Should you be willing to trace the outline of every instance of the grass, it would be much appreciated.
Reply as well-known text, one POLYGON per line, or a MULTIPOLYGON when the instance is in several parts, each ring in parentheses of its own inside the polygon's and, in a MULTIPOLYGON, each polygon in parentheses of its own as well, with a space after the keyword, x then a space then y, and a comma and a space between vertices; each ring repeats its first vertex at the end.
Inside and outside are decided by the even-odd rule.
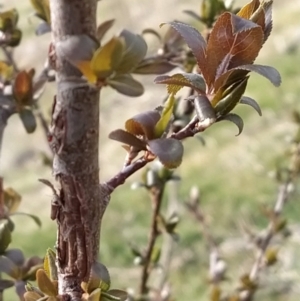
MULTIPOLYGON (((272 176, 279 161, 284 154, 287 142, 294 135, 295 127, 290 120, 292 110, 299 107, 298 100, 300 92, 300 77, 297 65, 300 59, 299 48, 294 51, 282 53, 277 51, 273 41, 280 38, 289 39, 284 29, 293 25, 300 11, 298 7, 291 9, 291 3, 281 6, 277 1, 275 9, 275 29, 258 62, 276 67, 281 73, 283 81, 281 88, 275 88, 268 82, 257 75, 252 76, 246 93, 258 101, 263 111, 263 117, 259 117, 250 107, 239 106, 235 111, 242 116, 245 122, 245 130, 239 137, 235 137, 237 130, 232 124, 223 122, 216 125, 202 134, 207 146, 203 146, 195 139, 188 139, 185 143, 185 155, 183 165, 175 172, 182 177, 182 181, 177 185, 178 191, 177 207, 181 220, 178 230, 180 241, 175 245, 172 269, 170 276, 174 295, 177 300, 208 300, 207 282, 208 254, 199 227, 185 210, 183 204, 192 185, 197 185, 201 191, 203 207, 213 234, 220 241, 224 257, 230 264, 230 275, 232 279, 224 285, 228 288, 237 283, 238 275, 248 270, 254 260, 252 251, 237 247, 246 243, 240 231, 240 221, 245 221, 259 228, 267 224, 259 209, 262 204, 272 204, 276 198, 277 186, 272 176)), ((43 166, 40 151, 48 151, 43 135, 40 131, 31 136, 26 136, 16 116, 10 120, 6 133, 1 162, 6 185, 13 187, 23 195, 22 211, 39 214, 44 224, 39 230, 31 220, 25 217, 15 217, 16 229, 11 247, 20 247, 29 256, 35 254, 43 256, 47 248, 54 246, 56 233, 55 223, 50 221, 49 214, 51 192, 36 181, 37 178, 50 178, 51 171, 43 166)), ((108 266, 115 287, 136 287, 139 279, 140 269, 132 264, 133 258, 128 244, 132 243, 142 247, 146 244, 151 212, 151 205, 146 192, 142 190, 130 190, 130 183, 139 178, 139 173, 114 193, 102 225, 101 260, 108 266)), ((101 125, 102 133, 101 141, 102 163, 101 175, 104 180, 116 173, 122 165, 124 154, 119 145, 113 142, 107 142, 107 132, 122 126, 125 120, 137 112, 156 106, 165 93, 165 89, 148 84, 149 90, 142 98, 134 99, 126 98, 108 90, 103 92, 102 99, 101 125)), ((285 256, 275 272, 262 276, 264 283, 270 282, 273 293, 264 286, 257 300, 298 300, 297 294, 290 291, 283 295, 275 290, 278 278, 287 270, 292 274, 297 272, 299 253, 299 241, 296 237, 282 246, 282 251, 285 256), (288 257, 292 264, 285 263, 288 257)), ((300 216, 299 197, 299 190, 286 208, 284 214, 292 225, 298 225, 300 216)), ((147 27, 167 19, 182 18, 180 14, 181 2, 173 16, 160 14, 155 20, 154 16, 141 20, 142 27, 147 27)), ((130 7, 122 4, 121 12, 135 10, 130 14, 137 17, 144 14, 145 8, 135 3, 136 7, 130 7)), ((51 88, 43 101, 43 106, 46 112, 51 104, 51 88)), ((107 19, 114 14, 109 3, 104 1, 103 8, 107 13, 107 19)), ((26 37, 30 37, 31 26, 22 19, 26 27, 26 37)), ((31 12, 22 0, 23 12, 31 12)), ((124 24, 134 27, 132 20, 125 20, 124 24)), ((294 283, 300 280, 297 275, 290 281, 294 283)), ((29 40, 25 40, 24 45, 29 45, 29 40)), ((157 7, 164 6, 157 1, 157 7)), ((25 66, 32 63, 23 61, 25 66)), ((32 48, 25 47, 25 52, 32 48)), ((39 54, 41 61, 43 55, 39 54)))

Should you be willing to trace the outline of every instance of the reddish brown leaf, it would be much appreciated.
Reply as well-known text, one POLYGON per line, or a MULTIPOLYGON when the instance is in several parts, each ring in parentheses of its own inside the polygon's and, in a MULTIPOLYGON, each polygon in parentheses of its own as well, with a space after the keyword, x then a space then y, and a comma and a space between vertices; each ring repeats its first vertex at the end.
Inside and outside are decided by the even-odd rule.
POLYGON ((141 150, 146 150, 146 143, 130 133, 121 129, 119 129, 112 131, 109 135, 109 137, 110 139, 118 141, 124 143, 128 145, 133 146, 141 150))
POLYGON ((209 67, 208 73, 202 73, 210 90, 213 88, 213 84, 216 79, 228 70, 240 65, 247 64, 251 64, 257 56, 263 44, 263 33, 261 27, 252 22, 227 12, 224 12, 218 19, 213 28, 208 42, 207 51, 207 64, 209 67))
POLYGON ((170 138, 159 138, 161 139, 150 140, 148 143, 149 148, 152 153, 156 156, 157 156, 160 161, 165 167, 170 168, 174 168, 178 167, 181 163, 184 150, 182 143, 178 140, 170 138))
POLYGON ((32 98, 33 89, 32 86, 32 76, 34 72, 30 70, 29 72, 23 71, 19 72, 16 76, 13 86, 13 94, 16 100, 19 107, 27 106, 31 104, 32 98))

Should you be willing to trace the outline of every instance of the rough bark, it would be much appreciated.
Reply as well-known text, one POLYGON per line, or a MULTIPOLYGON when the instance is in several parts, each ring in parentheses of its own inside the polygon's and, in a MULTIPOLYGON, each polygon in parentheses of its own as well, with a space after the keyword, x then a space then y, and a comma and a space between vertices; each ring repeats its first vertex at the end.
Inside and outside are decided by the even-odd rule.
POLYGON ((54 103, 50 138, 54 152, 53 172, 61 187, 58 202, 54 204, 58 226, 57 249, 57 261, 59 277, 59 294, 65 296, 69 300, 81 300, 81 280, 86 280, 89 274, 91 266, 97 257, 99 246, 100 223, 104 209, 100 201, 98 152, 99 134, 99 92, 84 82, 80 81, 81 75, 78 70, 71 65, 58 49, 59 43, 73 36, 85 34, 91 36, 95 36, 96 26, 96 0, 50 0, 52 32, 52 44, 55 51, 54 62, 57 73, 57 93, 54 103))

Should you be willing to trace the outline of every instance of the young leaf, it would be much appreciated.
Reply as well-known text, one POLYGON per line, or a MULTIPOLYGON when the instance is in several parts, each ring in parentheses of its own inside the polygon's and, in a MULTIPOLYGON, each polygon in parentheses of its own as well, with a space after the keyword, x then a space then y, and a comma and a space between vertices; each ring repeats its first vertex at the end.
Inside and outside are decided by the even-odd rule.
POLYGON ((33 93, 32 82, 32 77, 33 71, 28 72, 24 71, 20 71, 16 76, 13 86, 13 95, 17 103, 19 110, 25 106, 27 106, 31 105, 33 93))
POLYGON ((107 292, 107 294, 108 294, 112 296, 117 297, 120 301, 124 301, 127 300, 128 296, 128 293, 126 291, 118 289, 112 289, 107 292))
POLYGON ((18 266, 22 266, 24 264, 25 260, 24 255, 22 251, 18 249, 10 249, 5 252, 5 256, 11 260, 12 262, 18 266))
POLYGON ((151 59, 153 58, 151 58, 143 60, 132 72, 132 73, 139 74, 163 74, 168 72, 172 70, 177 67, 177 66, 173 64, 162 58, 158 58, 151 59))
POLYGON ((112 19, 105 21, 99 25, 98 24, 96 35, 98 40, 101 41, 104 36, 108 30, 112 27, 115 21, 115 19, 112 19))
POLYGON ((157 138, 161 137, 164 132, 165 132, 167 127, 170 122, 173 112, 175 100, 174 94, 170 94, 170 95, 167 101, 165 102, 163 110, 161 114, 161 116, 158 122, 156 123, 154 131, 155 138, 157 138))
POLYGON ((124 40, 125 42, 125 50, 123 51, 122 60, 118 67, 117 66, 116 71, 119 73, 127 73, 134 69, 138 64, 145 56, 147 51, 147 45, 143 38, 139 35, 134 34, 127 30, 123 30, 120 35, 124 40))
POLYGON ((10 10, 4 11, 0 13, 0 30, 5 32, 8 31, 12 31, 16 26, 18 21, 19 15, 17 10, 16 9, 12 9, 10 10))
POLYGON ((46 295, 55 297, 58 293, 56 288, 52 281, 50 280, 44 270, 40 269, 36 271, 36 278, 37 284, 40 290, 46 295))
POLYGON ((11 232, 9 226, 8 221, 4 220, 1 220, 0 225, 0 254, 3 254, 11 242, 11 232))
POLYGON ((240 135, 242 132, 244 124, 242 118, 236 114, 231 113, 224 116, 222 116, 217 120, 219 121, 226 120, 230 121, 235 124, 238 128, 239 131, 237 135, 236 136, 240 135))
POLYGON ((168 24, 172 26, 182 37, 185 41, 193 53, 197 61, 199 67, 203 74, 205 73, 206 63, 205 65, 206 46, 206 42, 199 32, 194 28, 187 24, 175 21, 171 22, 166 24, 168 24))
POLYGON ((135 136, 128 132, 121 129, 119 129, 112 131, 109 135, 109 137, 110 139, 118 141, 134 147, 140 150, 146 150, 146 142, 143 141, 139 139, 135 136))
POLYGON ((41 227, 42 223, 41 225, 41 221, 39 217, 35 215, 27 213, 21 212, 14 212, 16 213, 12 213, 11 216, 14 215, 23 215, 31 218, 35 223, 38 227, 41 227))
POLYGON ((2 61, 0 61, 0 81, 3 82, 8 82, 12 79, 14 70, 13 66, 8 65, 6 62, 2 61))
POLYGON ((27 301, 36 301, 41 300, 41 298, 42 296, 36 292, 34 291, 28 291, 26 292, 25 292, 24 296, 24 300, 27 301))
POLYGON ((97 77, 98 79, 105 78, 111 75, 116 68, 122 60, 123 44, 121 39, 114 37, 102 47, 95 52, 91 61, 91 68, 93 72, 97 77))
POLYGON ((158 121, 160 118, 160 114, 158 111, 154 110, 152 111, 147 111, 136 115, 125 122, 125 129, 130 133, 136 136, 141 135, 148 139, 153 139, 154 137, 154 132, 155 126, 158 121))
POLYGON ((186 73, 178 73, 171 76, 165 75, 167 76, 159 76, 155 78, 154 82, 157 84, 167 84, 167 89, 169 94, 173 93, 174 95, 183 87, 190 87, 200 93, 204 93, 205 89, 205 83, 202 76, 198 74, 186 73))
POLYGON ((157 139, 148 141, 148 145, 149 149, 154 155, 158 157, 159 161, 166 167, 171 169, 174 168, 178 167, 181 163, 184 151, 183 146, 181 142, 175 139, 171 138, 159 138, 161 139, 157 139))
POLYGON ((21 195, 14 190, 15 189, 9 187, 4 190, 4 202, 9 212, 9 214, 16 212, 21 202, 22 197, 21 196, 21 195))
POLYGON ((245 91, 247 85, 248 77, 247 77, 242 80, 243 81, 237 82, 227 89, 222 93, 221 99, 219 99, 219 97, 218 92, 212 101, 211 102, 214 107, 217 116, 222 116, 227 114, 234 109, 237 104, 240 100, 245 91))
POLYGON ((101 289, 99 288, 97 288, 91 292, 88 297, 87 301, 99 301, 103 299, 102 297, 100 300, 101 294, 101 289))
POLYGON ((210 125, 216 121, 216 116, 215 111, 211 104, 209 100, 206 96, 200 96, 202 95, 198 96, 194 99, 194 105, 197 116, 199 120, 202 124, 205 123, 209 126, 210 125))
POLYGON ((31 3, 34 8, 36 11, 38 17, 45 21, 49 24, 50 24, 50 9, 49 0, 31 0, 31 3))
POLYGON ((70 35, 64 40, 59 42, 55 50, 59 55, 63 55, 69 62, 82 71, 80 68, 80 62, 90 62, 95 52, 99 47, 99 42, 84 33, 80 35, 70 35))
POLYGON ((6 273, 8 275, 12 278, 14 279, 18 279, 20 275, 20 270, 18 266, 13 263, 10 259, 4 256, 0 256, 0 272, 6 273))
POLYGON ((270 66, 261 65, 255 64, 249 64, 245 65, 242 65, 235 68, 236 69, 244 70, 248 71, 252 71, 257 73, 263 76, 269 80, 273 85, 277 87, 280 86, 281 82, 281 77, 278 71, 274 68, 270 66))
POLYGON ((262 112, 260 107, 258 103, 253 99, 249 97, 245 96, 242 96, 241 100, 240 98, 240 102, 241 104, 245 104, 250 106, 256 110, 260 117, 261 115, 262 117, 262 112))
POLYGON ((216 77, 217 78, 228 70, 240 65, 253 63, 261 48, 263 43, 263 32, 261 27, 250 21, 237 16, 228 12, 224 12, 217 20, 212 30, 208 41, 206 62, 208 66, 208 72, 203 74, 204 77, 208 86, 211 87, 216 77))
POLYGON ((99 288, 104 291, 110 290, 109 289, 111 282, 109 273, 106 267, 102 264, 98 262, 95 262, 92 267, 91 274, 90 278, 87 285, 87 292, 90 293, 95 289, 99 288))
POLYGON ((107 84, 120 93, 129 96, 134 97, 141 96, 144 92, 144 88, 141 83, 137 81, 129 74, 119 74, 107 80, 107 84))
POLYGON ((40 25, 39 23, 35 31, 35 34, 38 36, 42 35, 46 33, 51 32, 51 28, 49 24, 45 22, 41 22, 40 25))
POLYGON ((52 281, 54 280, 58 280, 57 270, 56 263, 56 255, 54 251, 52 249, 48 248, 46 252, 46 256, 44 258, 43 267, 47 275, 52 281))
POLYGON ((6 289, 14 286, 15 282, 11 280, 8 280, 0 279, 0 291, 2 292, 6 289))

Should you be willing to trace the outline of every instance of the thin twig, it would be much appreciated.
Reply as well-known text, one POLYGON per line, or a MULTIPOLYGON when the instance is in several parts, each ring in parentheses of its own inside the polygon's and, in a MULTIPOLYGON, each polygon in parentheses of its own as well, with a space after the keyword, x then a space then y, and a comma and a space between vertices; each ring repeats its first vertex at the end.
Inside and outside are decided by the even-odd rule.
POLYGON ((160 186, 155 186, 150 189, 150 194, 153 208, 152 209, 152 216, 150 232, 148 243, 144 258, 144 262, 142 270, 141 280, 140 287, 140 294, 142 295, 147 294, 148 290, 148 284, 147 286, 149 276, 151 271, 151 258, 155 244, 157 238, 159 234, 158 223, 158 218, 160 211, 162 201, 163 191, 164 191, 163 186, 159 187, 160 186))

